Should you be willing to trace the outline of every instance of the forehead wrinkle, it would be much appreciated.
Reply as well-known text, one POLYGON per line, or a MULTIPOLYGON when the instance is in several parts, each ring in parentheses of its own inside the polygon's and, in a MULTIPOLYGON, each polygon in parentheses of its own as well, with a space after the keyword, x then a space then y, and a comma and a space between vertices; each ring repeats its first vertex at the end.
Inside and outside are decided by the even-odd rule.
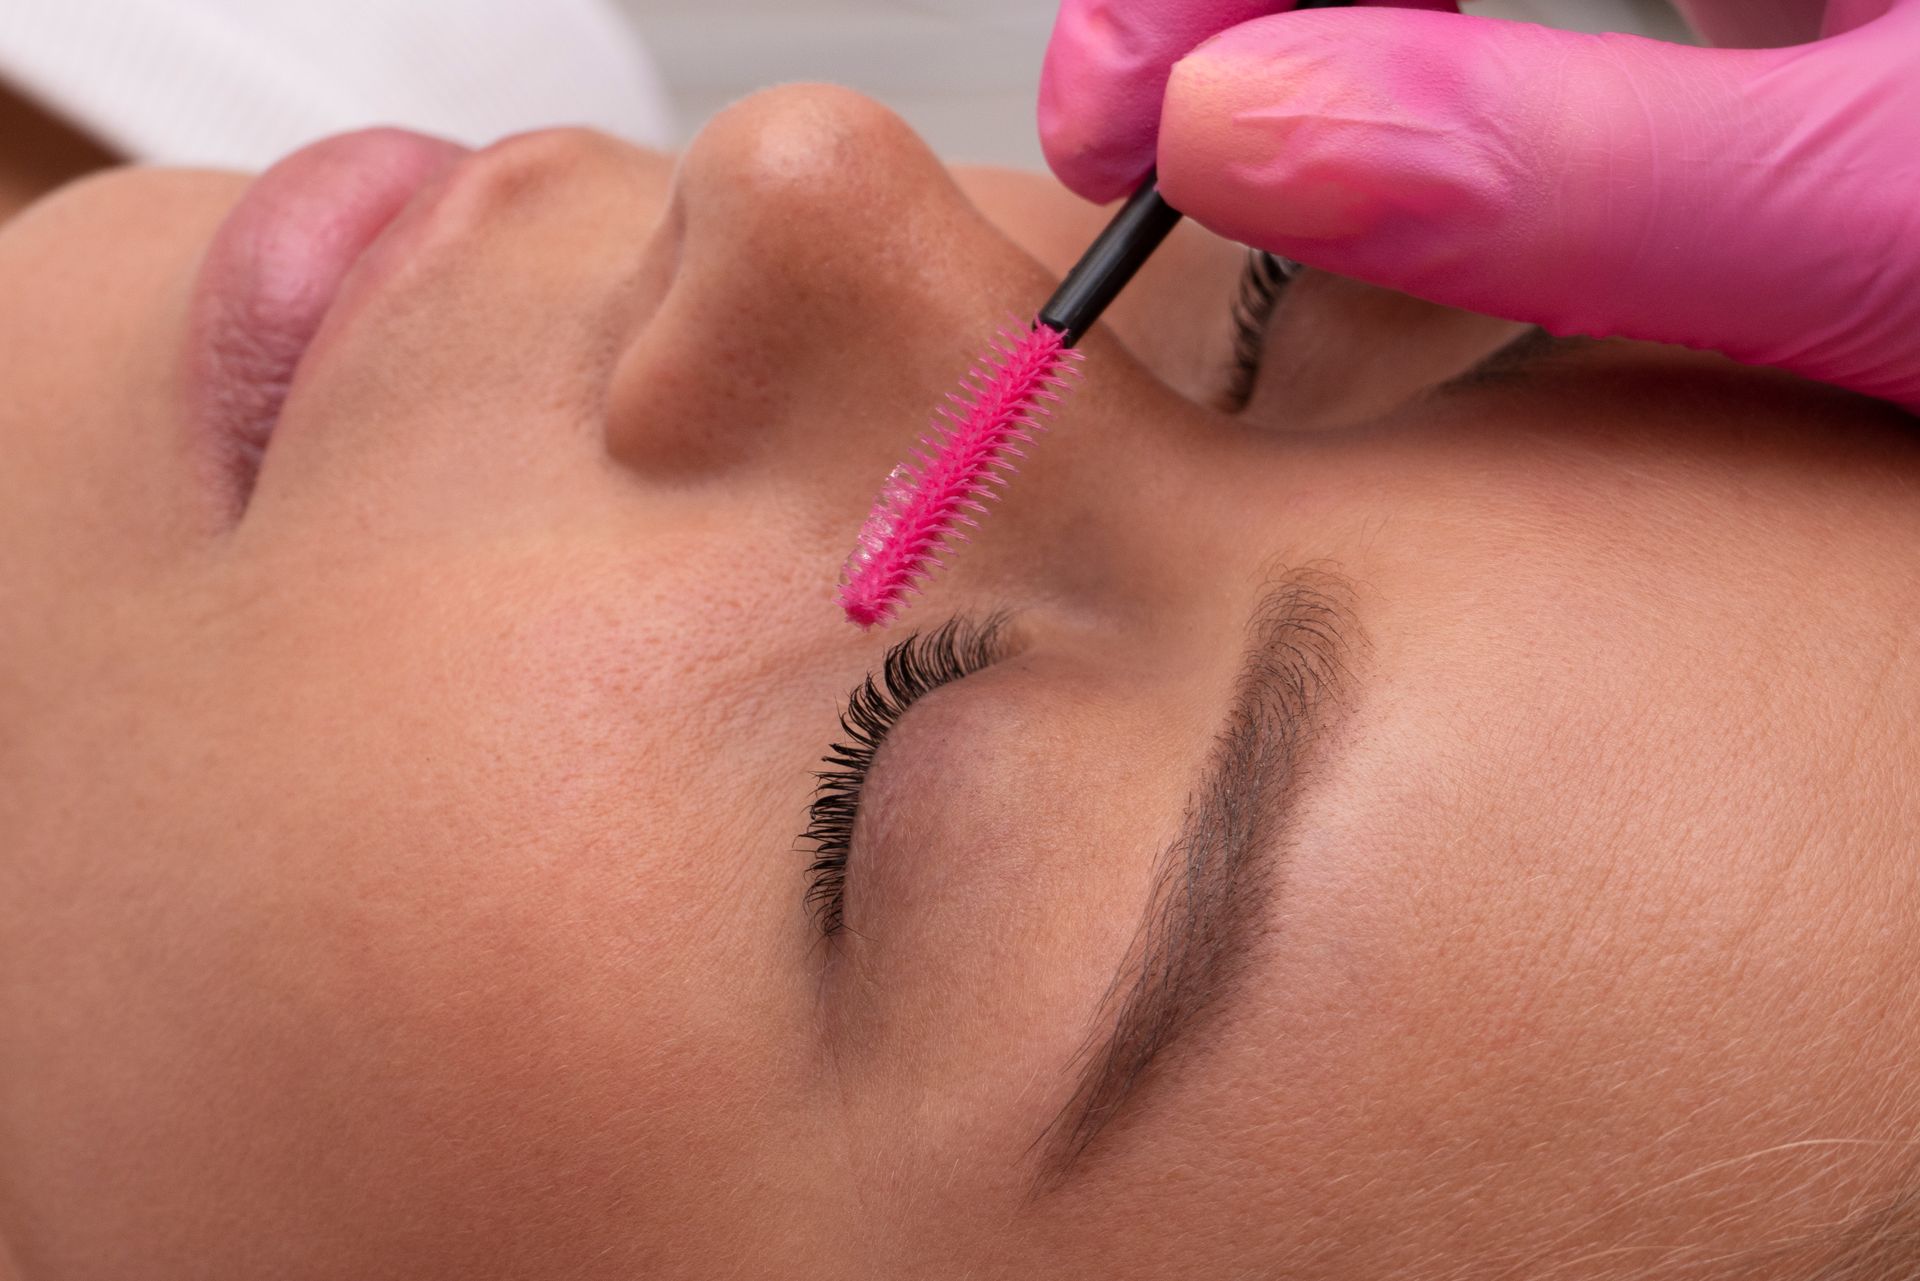
POLYGON ((1248 642, 1225 722, 1215 740, 1200 784, 1188 798, 1177 835, 1159 854, 1149 900, 1133 942, 1100 1004, 1093 1031, 1075 1058, 1080 1070, 1076 1090, 1033 1146, 1042 1152, 1035 1194, 1057 1186, 1167 1048, 1236 989, 1248 966, 1284 862, 1284 825, 1297 796, 1302 763, 1349 679, 1346 656, 1362 638, 1350 608, 1351 584, 1330 568, 1315 566, 1290 572, 1265 591, 1248 624, 1248 642))

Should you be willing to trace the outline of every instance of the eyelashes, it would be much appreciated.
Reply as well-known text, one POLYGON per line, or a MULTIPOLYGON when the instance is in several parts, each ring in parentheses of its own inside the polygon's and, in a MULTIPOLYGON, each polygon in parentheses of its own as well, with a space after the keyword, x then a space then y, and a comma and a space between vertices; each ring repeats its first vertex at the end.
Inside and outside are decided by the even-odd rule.
POLYGON ((1233 346, 1227 386, 1221 398, 1221 408, 1235 414, 1247 406, 1255 389, 1265 347, 1266 331, 1284 292, 1301 268, 1297 263, 1261 250, 1251 249, 1230 309, 1233 332, 1233 346))
POLYGON ((825 753, 801 842, 811 844, 805 903, 821 934, 831 938, 843 929, 847 868, 861 794, 874 758, 885 738, 907 708, 931 691, 982 669, 1003 657, 1007 648, 1005 617, 997 614, 977 623, 961 618, 951 619, 930 632, 913 634, 889 648, 879 668, 851 691, 840 719, 841 734, 825 753))

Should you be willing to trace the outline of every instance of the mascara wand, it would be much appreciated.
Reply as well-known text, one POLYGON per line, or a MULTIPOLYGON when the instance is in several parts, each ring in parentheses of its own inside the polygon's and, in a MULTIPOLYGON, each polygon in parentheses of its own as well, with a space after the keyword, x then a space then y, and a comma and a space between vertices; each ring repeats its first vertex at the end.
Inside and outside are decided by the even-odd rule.
POLYGON ((858 544, 843 568, 837 600, 850 621, 866 630, 891 620, 910 591, 918 591, 953 538, 966 539, 959 526, 976 527, 995 486, 1004 485, 1023 444, 1031 441, 1050 412, 1043 402, 1057 401, 1077 352, 1072 350, 1182 216, 1163 200, 1151 172, 1074 266, 1025 332, 1004 330, 963 381, 961 394, 948 394, 956 409, 940 408, 910 461, 895 466, 861 531, 858 544))
MULTIPOLYGON (((954 538, 967 539, 960 526, 976 527, 996 486, 1004 486, 1024 443, 1030 443, 1065 387, 1064 378, 1080 355, 1073 348, 1182 217, 1160 195, 1152 170, 1067 275, 1028 329, 1003 330, 962 382, 962 394, 948 396, 957 409, 941 408, 910 460, 894 467, 860 532, 858 544, 843 566, 837 600, 849 620, 865 630, 888 622, 901 607, 907 594, 920 589, 954 538)), ((1343 7, 1352 0, 1299 0, 1294 9, 1343 7)))
POLYGON ((1058 332, 1062 348, 1072 349, 1175 226, 1182 216, 1159 193, 1156 175, 1151 172, 1070 271, 1039 312, 1037 323, 1058 332))

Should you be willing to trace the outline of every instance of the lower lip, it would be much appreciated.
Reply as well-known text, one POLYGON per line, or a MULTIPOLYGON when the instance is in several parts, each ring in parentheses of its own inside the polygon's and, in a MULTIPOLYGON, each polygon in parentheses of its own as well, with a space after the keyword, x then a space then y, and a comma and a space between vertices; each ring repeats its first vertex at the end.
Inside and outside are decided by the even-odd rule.
POLYGON ((287 156, 255 181, 227 216, 211 242, 195 283, 187 347, 188 409, 217 452, 242 504, 302 358, 355 263, 419 192, 469 150, 457 144, 399 129, 373 129, 321 140, 287 156))

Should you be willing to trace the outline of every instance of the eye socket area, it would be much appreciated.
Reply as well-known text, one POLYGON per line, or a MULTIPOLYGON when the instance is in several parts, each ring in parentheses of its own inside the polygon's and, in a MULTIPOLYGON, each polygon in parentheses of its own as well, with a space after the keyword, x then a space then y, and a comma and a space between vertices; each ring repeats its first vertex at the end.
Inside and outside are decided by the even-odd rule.
POLYGON ((1381 417, 1423 393, 1465 373, 1531 330, 1524 324, 1447 307, 1381 287, 1307 267, 1299 269, 1284 285, 1259 336, 1259 367, 1239 416, 1262 425, 1312 431, 1344 428, 1381 417))
POLYGON ((806 902, 821 936, 831 939, 842 931, 848 871, 863 793, 887 736, 917 701, 942 687, 964 679, 1011 655, 1015 646, 1005 614, 995 613, 978 622, 959 615, 926 632, 913 632, 892 646, 875 669, 850 691, 840 717, 840 732, 823 755, 806 827, 799 840, 811 845, 806 902))

